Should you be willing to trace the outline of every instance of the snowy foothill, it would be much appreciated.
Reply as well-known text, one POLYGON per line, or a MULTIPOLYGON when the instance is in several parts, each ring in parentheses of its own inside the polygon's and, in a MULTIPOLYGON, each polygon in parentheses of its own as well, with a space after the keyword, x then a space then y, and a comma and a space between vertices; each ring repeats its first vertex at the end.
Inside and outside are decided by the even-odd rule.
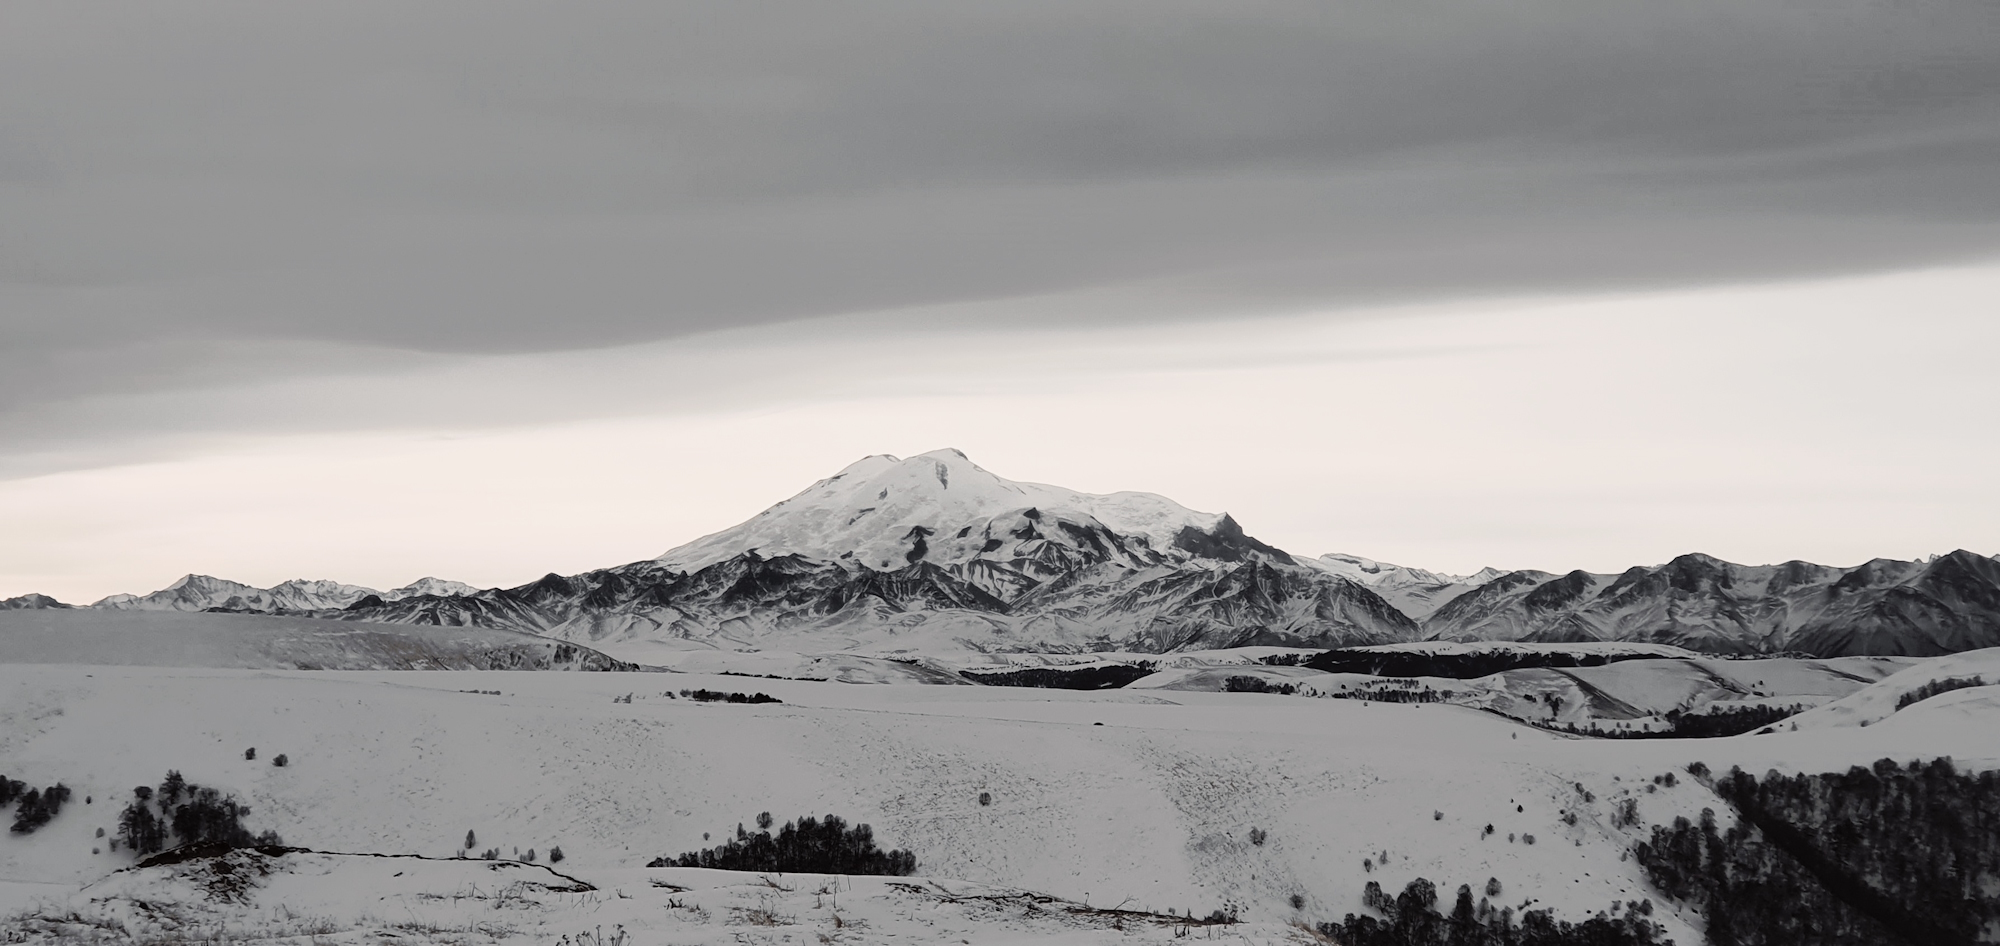
MULTIPOLYGON (((1149 687, 1090 692, 892 682, 873 685, 691 673, 385 672, 0 665, 0 758, 10 776, 70 786, 80 800, 37 833, 0 838, 0 895, 7 911, 96 910, 107 922, 133 898, 159 903, 192 867, 131 870, 133 855, 104 849, 122 803, 170 770, 236 795, 251 808, 248 824, 311 851, 426 856, 449 864, 286 855, 233 907, 189 894, 177 901, 224 927, 306 917, 327 933, 397 928, 459 931, 463 941, 549 942, 598 926, 631 930, 636 942, 719 942, 746 931, 807 935, 833 922, 806 894, 824 878, 790 877, 760 891, 756 877, 681 878, 641 868, 653 858, 700 848, 768 810, 781 818, 828 813, 871 824, 882 844, 915 852, 921 881, 843 880, 855 922, 841 942, 936 942, 941 931, 971 941, 1145 942, 1173 936, 1171 926, 1049 909, 1072 903, 1172 916, 1236 913, 1232 936, 1277 943, 1302 934, 1288 924, 1358 913, 1368 880, 1394 890, 1420 875, 1446 889, 1500 880, 1507 901, 1581 919, 1614 902, 1655 897, 1628 849, 1653 826, 1722 805, 1690 778, 1663 789, 1656 778, 1695 763, 1750 770, 1835 771, 1881 758, 1952 757, 1969 770, 2000 765, 1991 730, 2000 702, 1977 690, 1941 695, 1901 712, 1929 714, 1923 726, 1822 726, 1726 739, 1596 740, 1550 733, 1477 709, 1149 687), (586 893, 537 892, 481 862, 457 862, 469 830, 507 859, 560 846, 567 857, 555 868, 592 886, 586 893), (706 704, 678 696, 686 688, 768 693, 782 702, 760 705, 706 704), (1624 825, 1613 814, 1629 798, 1641 818, 1624 825), (757 909, 784 922, 745 921, 757 909)), ((1992 653, 1934 660, 1889 678, 1894 684, 1929 666, 1932 679, 1991 666, 1992 653)), ((1699 918, 1663 902, 1657 915, 1678 942, 1699 943, 1699 918)), ((1847 698, 1864 703, 1888 681, 1847 698)))

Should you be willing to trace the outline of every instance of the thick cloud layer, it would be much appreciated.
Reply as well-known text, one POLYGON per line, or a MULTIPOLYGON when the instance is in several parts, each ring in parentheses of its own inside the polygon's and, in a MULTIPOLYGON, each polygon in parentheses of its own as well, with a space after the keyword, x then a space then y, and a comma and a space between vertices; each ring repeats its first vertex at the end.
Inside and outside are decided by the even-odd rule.
POLYGON ((2000 7, 1986 0, 1707 0, 1692 2, 1145 3, 1081 4, 210 4, 10 6, 0 33, 0 412, 0 445, 41 436, 53 402, 310 372, 382 371, 445 355, 577 349, 649 341, 746 324, 1024 296, 1088 295, 1063 316, 1131 322, 1507 290, 1705 282, 1882 268, 1981 256, 2000 244, 2000 7))

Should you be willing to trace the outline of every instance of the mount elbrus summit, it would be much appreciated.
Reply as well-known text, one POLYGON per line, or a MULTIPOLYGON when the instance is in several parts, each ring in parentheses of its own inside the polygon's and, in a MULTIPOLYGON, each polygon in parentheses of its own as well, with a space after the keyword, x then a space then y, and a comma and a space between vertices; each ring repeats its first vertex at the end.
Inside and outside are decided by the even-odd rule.
MULTIPOLYGON (((90 607, 122 610, 249 611, 385 623, 484 627, 527 632, 580 643, 647 640, 800 651, 1166 652, 1257 645, 1332 647, 1425 640, 1636 641, 1727 654, 1802 652, 1817 656, 1934 655, 2000 645, 2000 561, 1961 550, 1923 562, 1878 559, 1848 569, 1796 562, 1744 567, 1696 553, 1614 574, 1486 570, 1471 576, 1444 575, 1336 553, 1307 559, 1252 538, 1230 515, 1197 512, 1150 493, 1090 494, 996 477, 953 449, 907 458, 869 456, 745 522, 645 561, 486 591, 431 578, 388 593, 327 581, 291 581, 266 590, 192 574, 159 593, 111 596, 90 607)), ((42 595, 0 601, 0 608, 67 607, 42 595)))

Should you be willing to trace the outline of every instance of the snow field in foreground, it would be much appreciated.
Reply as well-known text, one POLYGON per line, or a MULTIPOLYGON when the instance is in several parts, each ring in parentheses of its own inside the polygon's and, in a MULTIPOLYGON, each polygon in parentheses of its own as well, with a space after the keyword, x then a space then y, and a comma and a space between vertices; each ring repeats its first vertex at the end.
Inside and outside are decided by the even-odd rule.
POLYGON ((811 874, 753 874, 692 869, 600 870, 569 875, 507 862, 422 860, 316 853, 265 854, 239 850, 215 861, 190 862, 118 875, 75 895, 45 898, 11 921, 23 931, 76 942, 144 937, 193 942, 257 939, 322 944, 395 942, 490 943, 654 944, 981 943, 1139 944, 1214 939, 1241 944, 1311 943, 1311 937, 1285 922, 1218 924, 1079 903, 1004 887, 925 878, 848 877, 811 874))
MULTIPOLYGON (((1534 902, 1574 919, 1650 893, 1625 851, 1656 824, 1720 804, 1690 779, 1648 792, 1652 777, 1699 759, 1715 769, 1837 770, 1878 759, 1952 755, 1970 769, 2000 764, 1990 728, 2000 705, 1948 694, 1920 706, 1935 724, 1836 728, 1717 740, 1605 741, 1562 738, 1464 708, 1160 690, 1094 692, 827 683, 688 674, 247 671, 0 665, 0 772, 39 785, 66 782, 77 800, 33 836, 0 836, 0 901, 97 880, 132 862, 126 854, 90 853, 135 785, 156 784, 170 767, 197 783, 235 792, 253 808, 249 826, 317 850, 452 856, 473 829, 480 848, 564 850, 569 874, 634 870, 653 857, 693 849, 768 810, 780 820, 827 812, 873 825, 881 844, 915 851, 921 874, 1044 892, 1070 900, 1200 915, 1234 904, 1245 919, 1274 924, 1359 913, 1363 883, 1375 879, 1392 892, 1419 875, 1450 891, 1498 877, 1506 906, 1534 902), (782 705, 714 705, 660 696, 695 687, 775 694, 782 705), (1614 827, 1613 805, 1636 797, 1642 824, 1614 827), (278 769, 264 761, 283 751, 292 764, 278 769)), ((1670 910, 1660 914, 1677 940, 1697 941, 1670 910)))

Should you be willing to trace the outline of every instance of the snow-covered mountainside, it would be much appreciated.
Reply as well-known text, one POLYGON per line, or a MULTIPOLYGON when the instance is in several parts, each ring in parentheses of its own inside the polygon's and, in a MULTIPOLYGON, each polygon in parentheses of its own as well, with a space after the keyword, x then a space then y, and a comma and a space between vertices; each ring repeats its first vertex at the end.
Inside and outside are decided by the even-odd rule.
POLYGON ((205 575, 188 574, 163 590, 144 595, 116 594, 93 603, 94 608, 119 610, 301 612, 344 609, 368 598, 391 601, 415 595, 468 594, 478 590, 464 583, 427 577, 389 592, 326 580, 293 579, 267 589, 205 575))
POLYGON ((32 593, 0 600, 0 610, 24 610, 67 609, 73 607, 50 596, 36 593, 32 593))
POLYGON ((1194 512, 1150 493, 1097 495, 997 478, 953 449, 907 458, 869 457, 737 526, 644 562, 473 594, 417 595, 398 601, 363 599, 339 613, 353 620, 506 627, 578 641, 690 641, 720 646, 824 652, 840 650, 996 652, 1130 650, 1150 653, 1259 644, 1330 646, 1415 640, 1418 625, 1359 582, 1310 566, 1248 535, 1229 515, 1194 512))
POLYGON ((1740 566, 1700 554, 1683 555, 1659 567, 1634 567, 1617 576, 1576 571, 1560 576, 1531 571, 1511 572, 1451 600, 1425 621, 1426 637, 1454 640, 1519 640, 1554 642, 1608 640, 1649 641, 1720 653, 1804 652, 1818 656, 1883 655, 1932 656, 2000 645, 2000 561, 1961 550, 1922 563, 1878 559, 1846 570, 1797 561, 1771 566, 1740 566))
POLYGON ((1304 563, 1367 585, 1408 617, 1420 622, 1460 595, 1487 583, 1503 574, 1499 569, 1485 568, 1470 576, 1449 575, 1418 568, 1394 565, 1343 553, 1328 553, 1312 559, 1300 559, 1304 563))
POLYGON ((1185 532, 1212 533, 1223 516, 1192 511, 1156 494, 1128 491, 1099 496, 1058 487, 1003 479, 976 465, 961 450, 941 449, 906 459, 885 455, 868 456, 743 523, 673 549, 655 560, 678 570, 692 571, 754 551, 766 559, 793 554, 815 559, 847 561, 878 570, 891 570, 921 559, 945 566, 989 554, 996 535, 1005 542, 1019 521, 994 522, 996 517, 1028 510, 1087 527, 1097 527, 1166 550, 1185 532))

